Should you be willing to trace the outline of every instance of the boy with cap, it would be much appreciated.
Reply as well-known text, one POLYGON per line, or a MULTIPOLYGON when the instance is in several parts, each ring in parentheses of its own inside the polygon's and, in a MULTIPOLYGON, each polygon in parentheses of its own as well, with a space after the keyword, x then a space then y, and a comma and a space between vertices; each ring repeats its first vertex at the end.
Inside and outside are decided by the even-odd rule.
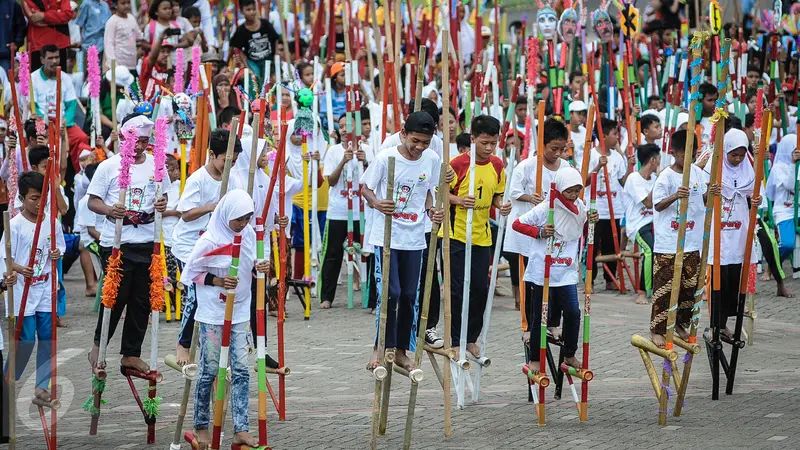
MULTIPOLYGON (((375 276, 379 302, 377 308, 386 307, 390 313, 386 323, 385 348, 396 348, 395 363, 409 371, 415 368, 414 363, 406 354, 406 350, 413 350, 416 345, 414 331, 423 250, 428 246, 425 237, 425 215, 438 224, 443 218, 443 212, 434 208, 434 192, 439 183, 440 161, 433 152, 426 151, 435 132, 436 124, 429 114, 417 111, 409 116, 401 133, 401 145, 384 150, 377 155, 363 176, 363 197, 376 212, 392 216, 391 259, 388 287, 388 305, 380 305, 383 271, 384 227, 376 224, 372 228, 369 241, 375 248, 376 271, 375 276), (386 198, 387 191, 389 158, 394 158, 395 163, 394 174, 393 199, 386 198)), ((371 370, 378 366, 380 356, 376 346, 366 369, 371 370)), ((376 344, 377 338, 379 314, 376 314, 376 344)))
MULTIPOLYGON (((156 186, 152 178, 155 167, 153 157, 146 152, 154 125, 150 120, 140 114, 125 118, 120 128, 120 139, 124 140, 126 132, 133 130, 137 139, 135 147, 135 160, 130 169, 130 181, 124 205, 118 203, 120 194, 118 179, 122 156, 117 154, 99 164, 87 192, 89 196, 88 205, 91 211, 107 218, 106 224, 102 229, 100 241, 102 259, 106 265, 111 255, 114 238, 114 220, 123 220, 120 245, 122 262, 121 279, 117 301, 111 313, 108 339, 112 337, 123 312, 127 305, 127 314, 123 328, 120 365, 146 373, 150 368, 140 357, 142 343, 147 329, 150 312, 149 288, 150 284, 150 263, 153 250, 154 224, 155 211, 164 212, 167 206, 167 197, 155 198, 156 186)), ((88 357, 93 368, 97 363, 103 314, 102 310, 99 314, 94 337, 94 345, 88 357)), ((162 184, 161 192, 169 192, 170 180, 166 177, 162 184)))
POLYGON ((587 117, 587 107, 585 103, 579 99, 570 103, 569 108, 569 119, 568 126, 570 133, 570 140, 572 144, 573 152, 574 167, 579 171, 581 170, 585 144, 586 132, 585 124, 587 117))
POLYGON ((491 251, 492 237, 489 223, 490 207, 494 207, 505 217, 511 212, 512 204, 502 202, 506 179, 503 161, 494 154, 499 141, 500 125, 499 120, 487 115, 481 115, 473 119, 471 127, 472 143, 475 147, 475 195, 468 195, 471 164, 469 152, 462 153, 450 161, 457 177, 450 183, 450 196, 452 221, 450 254, 451 260, 451 289, 452 303, 451 344, 457 351, 462 327, 467 327, 467 350, 474 356, 478 358, 480 351, 475 342, 482 332, 484 311, 489 294, 487 273, 492 259, 491 251), (463 287, 465 275, 465 261, 467 232, 472 234, 472 251, 471 283, 469 295, 469 324, 461 324, 461 312, 463 301, 463 287), (471 229, 467 229, 466 218, 468 209, 474 209, 471 229))

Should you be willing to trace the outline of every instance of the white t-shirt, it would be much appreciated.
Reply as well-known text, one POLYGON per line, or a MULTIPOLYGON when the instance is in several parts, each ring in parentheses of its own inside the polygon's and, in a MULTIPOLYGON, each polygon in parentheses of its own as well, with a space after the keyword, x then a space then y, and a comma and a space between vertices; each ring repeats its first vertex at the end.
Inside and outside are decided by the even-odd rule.
POLYGON ((80 234, 80 241, 84 248, 87 248, 95 239, 90 236, 88 228, 90 227, 95 227, 98 232, 102 232, 101 226, 105 218, 95 213, 88 208, 88 197, 84 196, 78 203, 77 214, 77 224, 80 234))
MULTIPOLYGON (((607 165, 612 202, 616 219, 621 218, 624 210, 624 204, 622 198, 622 187, 619 180, 625 176, 627 172, 627 166, 625 161, 621 155, 615 150, 611 150, 607 158, 607 165)), ((597 192, 596 207, 600 219, 610 219, 610 214, 607 196, 605 180, 605 170, 601 169, 597 174, 597 192)), ((591 151, 588 171, 590 173, 599 165, 600 153, 595 147, 591 151)), ((590 199, 591 189, 584 189, 584 202, 590 199)))
MULTIPOLYGON (((178 217, 170 216, 168 217, 163 217, 162 222, 162 234, 165 247, 171 247, 173 243, 173 234, 175 226, 181 218, 178 217)), ((180 199, 180 181, 177 181, 171 184, 170 189, 166 194, 168 199, 167 206, 167 210, 176 210, 180 199)))
MULTIPOLYGON (((43 219, 38 240, 35 259, 32 266, 34 281, 30 284, 24 316, 32 316, 36 312, 51 312, 52 286, 52 281, 49 277, 54 276, 51 272, 51 261, 49 256, 51 241, 49 216, 45 215, 43 219)), ((10 220, 12 255, 13 261, 22 266, 28 266, 36 226, 35 222, 26 219, 23 214, 18 214, 10 220)), ((19 274, 13 288, 15 301, 14 314, 18 317, 25 283, 25 278, 19 274)), ((60 223, 56 223, 56 246, 62 253, 67 249, 60 223)), ((0 247, 5 248, 5 233, 0 240, 0 247)), ((1 259, 5 268, 5 252, 2 252, 1 259)), ((6 315, 8 316, 8 303, 6 302, 6 315)))
MULTIPOLYGON (((39 116, 45 118, 45 121, 49 121, 49 118, 55 116, 55 104, 57 97, 57 83, 55 78, 51 79, 46 78, 42 69, 39 69, 31 74, 31 81, 33 89, 36 109, 39 116)), ((78 100, 71 78, 63 71, 61 77, 61 97, 62 119, 64 112, 64 107, 65 103, 78 100)))
MULTIPOLYGON (((349 162, 345 164, 335 185, 331 185, 329 190, 327 220, 335 220, 344 221, 348 220, 348 195, 352 196, 353 221, 359 221, 359 208, 360 198, 358 195, 358 190, 360 167, 354 153, 354 156, 349 162), (351 190, 348 194, 346 179, 349 172, 351 179, 351 190)), ((323 177, 328 178, 331 174, 339 165, 343 158, 345 150, 342 144, 337 144, 328 149, 323 164, 323 177)))
MULTIPOLYGON (((200 282, 195 284, 195 289, 197 301, 197 309, 195 315, 195 320, 201 323, 216 325, 224 325, 226 302, 226 290, 220 287, 206 285, 200 282)), ((239 282, 236 289, 233 312, 231 323, 236 324, 247 322, 250 318, 251 286, 252 282, 251 267, 247 271, 241 266, 238 275, 239 282)), ((228 269, 207 268, 207 272, 214 276, 222 278, 228 275, 228 269)), ((268 245, 265 241, 265 250, 268 245)))
POLYGON ((577 132, 572 132, 570 129, 570 137, 574 147, 574 153, 575 168, 579 171, 581 171, 582 164, 583 158, 586 134, 586 129, 584 126, 580 126, 577 132))
MULTIPOLYGON (((395 250, 420 250, 426 248, 424 217, 426 217, 425 207, 428 194, 434 195, 439 182, 440 160, 433 152, 423 152, 419 159, 415 161, 407 160, 395 147, 380 152, 364 174, 362 181, 368 189, 374 191, 378 199, 386 199, 386 183, 388 179, 388 165, 390 156, 395 158, 394 184, 393 190, 395 207, 392 224, 392 235, 391 248, 395 250)), ((384 247, 384 227, 377 223, 371 230, 369 243, 377 247, 384 247)), ((377 221, 383 221, 383 216, 376 212, 373 218, 377 221)))
MULTIPOLYGON (((579 240, 564 241, 554 238, 553 244, 549 286, 554 287, 573 285, 578 284, 578 260, 579 240)), ((545 258, 549 239, 536 239, 530 238, 531 244, 527 253, 529 260, 523 279, 527 282, 532 282, 540 286, 544 285, 544 278, 545 258)), ((541 228, 546 224, 549 210, 549 204, 543 202, 521 216, 518 220, 523 224, 541 228)))
MULTIPOLYGON (((740 264, 743 262, 747 238, 747 231, 749 224, 749 210, 747 200, 739 194, 732 199, 728 199, 721 195, 721 230, 720 265, 740 264)), ((708 263, 713 265, 714 232, 712 228, 709 238, 709 246, 708 263)), ((751 263, 757 263, 756 253, 751 250, 751 263)), ((712 224, 716 221, 712 214, 712 224)))
POLYGON ((652 174, 649 180, 644 179, 638 171, 635 171, 628 176, 624 188, 626 208, 625 212, 626 224, 626 233, 629 239, 634 239, 638 231, 643 227, 653 222, 653 209, 645 206, 643 202, 651 193, 655 183, 656 177, 652 174))
MULTIPOLYGON (((536 173, 537 161, 535 155, 524 160, 516 167, 512 176, 509 195, 512 203, 512 210, 507 219, 507 227, 503 245, 505 251, 526 255, 530 248, 532 238, 517 232, 511 227, 515 219, 534 208, 532 203, 517 200, 523 195, 533 195, 536 191, 536 173)), ((551 184, 555 176, 556 171, 552 171, 543 165, 542 170, 542 176, 543 182, 542 189, 543 203, 548 203, 551 184)), ((559 169, 570 166, 566 160, 560 159, 560 165, 559 169)))
MULTIPOLYGON (((180 213, 185 213, 192 209, 213 203, 218 203, 221 185, 221 181, 215 180, 208 172, 204 166, 194 172, 186 181, 183 192, 176 208, 180 213)), ((187 262, 196 243, 205 229, 211 216, 210 212, 188 223, 182 217, 174 227, 171 251, 176 258, 185 263, 187 262)))
MULTIPOLYGON (((795 194, 794 189, 794 175, 791 179, 787 180, 783 183, 779 183, 776 187, 775 192, 775 198, 773 202, 773 218, 775 223, 777 224, 794 218, 794 195, 800 195, 800 193, 795 194)), ((767 203, 765 200, 761 206, 766 208, 767 203)), ((764 185, 762 185, 762 192, 764 192, 764 185)), ((792 168, 792 175, 794 171, 792 168)))
MULTIPOLYGON (((707 185, 702 170, 692 164, 691 168, 689 188, 690 192, 687 214, 687 224, 684 248, 684 252, 699 251, 702 245, 705 208, 703 197, 707 190, 707 185)), ((675 201, 664 210, 660 212, 654 209, 654 221, 655 239, 653 253, 676 254, 680 214, 680 201, 675 201)), ((658 177, 653 188, 653 202, 654 206, 677 191, 682 182, 683 175, 668 167, 658 177)))
MULTIPOLYGON (((145 152, 145 161, 140 164, 133 164, 130 169, 131 183, 127 190, 125 198, 125 205, 128 217, 140 218, 144 215, 153 214, 156 188, 153 176, 155 166, 152 156, 145 152)), ((95 196, 103 200, 105 204, 110 206, 118 202, 120 191, 118 181, 121 157, 118 153, 100 163, 86 193, 95 196)), ((129 244, 152 243, 154 236, 154 222, 138 225, 128 224, 123 224, 121 239, 121 244, 129 244)), ((100 245, 104 247, 111 247, 114 243, 114 235, 115 227, 113 223, 102 226, 100 245)), ((161 192, 168 192, 171 184, 169 178, 165 177, 162 183, 161 192)))

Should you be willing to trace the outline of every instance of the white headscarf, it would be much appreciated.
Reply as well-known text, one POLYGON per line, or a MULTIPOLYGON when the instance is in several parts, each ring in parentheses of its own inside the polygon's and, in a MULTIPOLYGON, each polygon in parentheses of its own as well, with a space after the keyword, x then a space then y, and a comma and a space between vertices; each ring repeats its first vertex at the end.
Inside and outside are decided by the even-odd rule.
MULTIPOLYGON (((743 148, 747 149, 749 145, 749 140, 747 136, 743 131, 732 128, 724 136, 724 155, 722 159, 723 164, 721 184, 723 196, 728 199, 733 199, 736 194, 745 197, 753 193, 755 182, 755 175, 754 170, 749 158, 745 158, 739 165, 735 166, 731 165, 728 160, 727 155, 738 148, 743 148)), ((707 164, 705 169, 706 173, 710 171, 711 165, 707 164)))
POLYGON ((777 194, 777 188, 782 185, 787 189, 793 189, 796 180, 794 164, 792 160, 792 152, 796 149, 797 143, 797 134, 788 134, 782 138, 778 144, 776 153, 766 186, 766 194, 767 198, 774 201, 777 194))
MULTIPOLYGON (((195 245, 187 265, 181 275, 181 282, 186 285, 194 282, 203 283, 198 278, 208 272, 208 268, 225 269, 230 267, 232 263, 231 249, 235 234, 229 225, 230 221, 254 212, 253 201, 246 191, 239 189, 235 189, 230 191, 220 200, 212 214, 205 231, 195 245)), ((252 226, 248 224, 241 233, 242 237, 239 260, 239 281, 249 280, 256 256, 256 244, 255 233, 252 226)), ((246 284, 248 291, 250 282, 246 284)))
POLYGON ((586 209, 582 200, 577 198, 575 202, 570 202, 562 196, 562 192, 574 186, 583 186, 581 174, 575 169, 568 166, 557 171, 554 180, 557 189, 549 194, 554 196, 554 225, 556 237, 563 241, 570 241, 575 240, 581 237, 583 233, 583 226, 586 220, 586 209))

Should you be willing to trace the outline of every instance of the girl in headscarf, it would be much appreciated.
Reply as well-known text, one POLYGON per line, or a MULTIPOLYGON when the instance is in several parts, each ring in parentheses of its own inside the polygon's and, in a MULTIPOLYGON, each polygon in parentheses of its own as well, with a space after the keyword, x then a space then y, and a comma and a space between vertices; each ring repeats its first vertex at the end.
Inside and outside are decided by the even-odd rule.
POLYGON ((261 262, 256 262, 256 235, 249 222, 254 212, 253 199, 244 190, 234 189, 227 193, 216 206, 205 231, 196 244, 180 281, 185 285, 195 282, 197 307, 195 318, 199 325, 199 336, 200 362, 195 397, 194 425, 197 438, 203 447, 212 441, 209 431, 209 408, 212 386, 218 372, 226 304, 224 300, 228 289, 236 290, 231 325, 229 361, 232 373, 231 391, 231 407, 234 430, 233 443, 256 447, 259 441, 249 434, 249 375, 247 356, 251 341, 249 328, 252 274, 255 269, 265 274, 269 268, 268 258, 261 262), (241 235, 238 272, 238 277, 229 276, 228 271, 232 264, 233 241, 236 235, 241 235))
MULTIPOLYGON (((548 224, 549 202, 542 202, 515 220, 512 226, 513 230, 533 238, 528 256, 529 262, 524 275, 527 290, 526 298, 533 300, 526 304, 526 315, 528 319, 528 328, 522 337, 529 348, 530 364, 539 363, 539 346, 543 289, 544 282, 545 260, 549 240, 553 238, 549 284, 549 309, 548 332, 558 339, 559 333, 557 328, 562 311, 564 316, 563 341, 564 363, 579 369, 582 363, 575 357, 580 325, 580 309, 577 292, 580 241, 587 218, 586 204, 579 197, 583 184, 580 173, 570 166, 557 170, 554 180, 557 189, 549 194, 554 197, 554 224, 548 224)), ((587 216, 594 224, 598 219, 597 211, 592 211, 587 216)))
POLYGON ((229 77, 225 74, 219 73, 212 79, 212 83, 214 90, 214 98, 216 109, 216 111, 220 111, 229 106, 238 106, 237 97, 235 92, 232 88, 229 77))
MULTIPOLYGON (((749 208, 748 201, 753 201, 760 205, 760 197, 751 198, 755 183, 755 174, 747 153, 749 142, 746 133, 737 129, 731 129, 724 136, 724 154, 722 158, 721 198, 720 265, 721 304, 715 304, 716 295, 712 297, 712 322, 716 317, 721 322, 717 324, 725 335, 732 336, 732 332, 726 327, 727 317, 736 317, 738 305, 740 277, 746 245, 754 245, 745 241, 749 224, 749 208)), ((709 250, 708 259, 709 265, 714 263, 714 252, 709 250)), ((714 233, 710 233, 709 249, 714 249, 714 233)), ((755 252, 752 252, 749 264, 756 263, 755 252)), ((706 164, 705 172, 710 172, 710 164, 706 164)))
MULTIPOLYGON (((777 225, 778 232, 779 250, 778 272, 782 272, 780 268, 781 262, 790 256, 796 248, 796 219, 794 209, 797 181, 800 177, 796 169, 797 162, 800 161, 800 152, 797 148, 797 134, 788 134, 782 138, 778 145, 772 168, 768 177, 766 187, 766 197, 773 202, 773 220, 777 225)), ((781 295, 780 283, 778 295, 781 295)), ((777 280, 779 274, 774 272, 777 280)))

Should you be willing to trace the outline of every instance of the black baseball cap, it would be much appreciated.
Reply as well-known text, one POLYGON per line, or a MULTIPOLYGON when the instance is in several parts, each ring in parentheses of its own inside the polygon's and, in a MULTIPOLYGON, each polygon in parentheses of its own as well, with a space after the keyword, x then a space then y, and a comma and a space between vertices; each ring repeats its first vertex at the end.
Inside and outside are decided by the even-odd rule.
POLYGON ((424 111, 418 111, 409 115, 407 121, 405 122, 404 129, 407 133, 419 133, 431 136, 435 133, 436 126, 434 121, 430 114, 424 111))

